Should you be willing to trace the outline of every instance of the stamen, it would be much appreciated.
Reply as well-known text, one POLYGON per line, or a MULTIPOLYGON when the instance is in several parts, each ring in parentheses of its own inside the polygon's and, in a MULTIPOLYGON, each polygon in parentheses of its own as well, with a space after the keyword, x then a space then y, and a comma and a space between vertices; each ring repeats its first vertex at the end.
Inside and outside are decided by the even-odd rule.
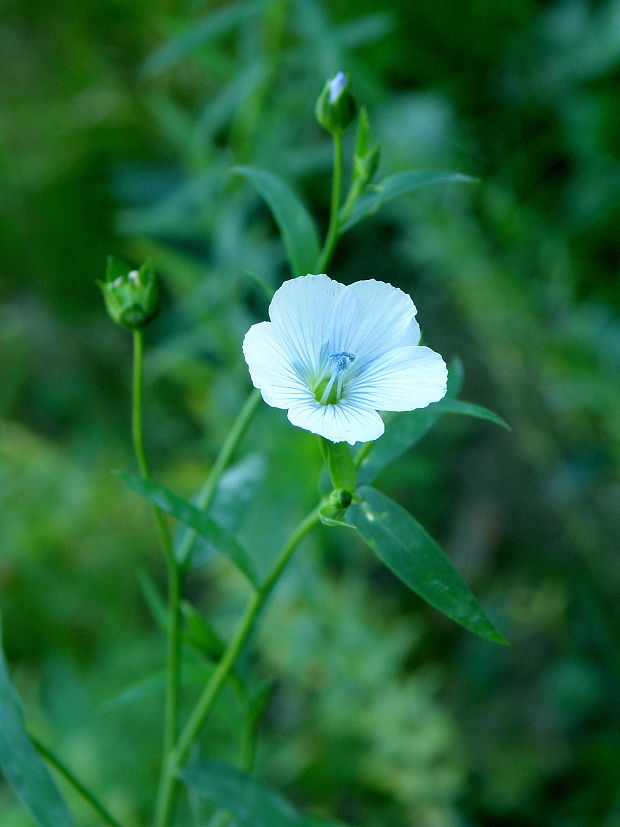
POLYGON ((324 389, 319 400, 320 404, 328 404, 335 383, 337 383, 335 396, 336 400, 341 398, 344 379, 343 373, 346 369, 355 359, 355 355, 349 352, 343 351, 341 352, 335 352, 328 355, 328 360, 335 361, 336 363, 332 372, 331 376, 324 389))
POLYGON ((355 361, 355 355, 349 352, 343 351, 329 354, 328 359, 337 359, 336 368, 337 372, 340 372, 344 370, 348 367, 349 363, 355 361))

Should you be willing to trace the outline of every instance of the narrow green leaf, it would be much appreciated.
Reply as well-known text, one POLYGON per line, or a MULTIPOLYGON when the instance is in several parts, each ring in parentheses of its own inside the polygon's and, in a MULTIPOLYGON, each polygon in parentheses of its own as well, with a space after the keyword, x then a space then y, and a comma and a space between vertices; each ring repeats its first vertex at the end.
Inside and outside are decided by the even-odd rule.
POLYGON ((220 807, 229 811, 233 816, 239 827, 300 827, 301 819, 296 810, 280 795, 252 777, 232 767, 213 761, 203 760, 198 764, 192 765, 181 772, 180 777, 187 784, 206 793, 220 807))
MULTIPOLYGON (((214 499, 208 510, 209 516, 229 533, 235 533, 239 528, 247 511, 255 499, 265 476, 267 462, 264 456, 257 453, 248 455, 227 469, 220 478, 214 499)), ((214 544, 203 537, 196 537, 191 546, 186 546, 186 533, 195 533, 181 524, 175 538, 176 554, 185 553, 185 547, 191 550, 191 567, 203 565, 218 553, 214 544)), ((200 493, 194 498, 199 508, 200 493)))
POLYGON ((216 661, 222 657, 225 649, 224 643, 219 636, 203 616, 187 601, 183 601, 181 606, 184 622, 184 637, 189 645, 193 647, 208 659, 216 661))
POLYGON ((364 485, 359 491, 359 502, 353 503, 347 512, 346 519, 357 529, 361 536, 378 557, 410 588, 437 609, 477 635, 499 643, 506 643, 505 638, 498 632, 452 564, 438 545, 409 513, 385 495, 373 488, 364 485))
POLYGON ((440 408, 442 413, 464 415, 488 421, 510 431, 511 427, 504 419, 497 414, 482 406, 457 399, 445 398, 436 404, 440 408))
MULTIPOLYGON (((162 510, 171 515, 207 539, 242 572, 253 586, 258 588, 259 580, 257 572, 251 559, 236 539, 204 512, 188 501, 156 481, 124 473, 116 474, 133 489, 144 496, 162 510)), ((187 561, 179 561, 182 565, 187 561)))
POLYGON ((342 233, 354 226, 366 217, 376 212, 385 204, 398 198, 408 195, 420 188, 442 183, 476 183, 478 179, 459 173, 453 172, 426 170, 410 170, 389 176, 379 183, 362 194, 353 208, 348 218, 341 228, 342 233))
MULTIPOLYGON (((138 704, 143 705, 145 701, 151 698, 163 698, 165 693, 167 673, 163 668, 126 686, 105 701, 101 707, 101 712, 105 714, 112 712, 121 707, 138 704)), ((186 661, 183 667, 183 675, 185 684, 195 689, 204 687, 206 681, 212 673, 213 667, 204 662, 186 661)))
POLYGON ((184 59, 194 51, 217 39, 262 11, 265 5, 265 0, 240 0, 240 2, 230 3, 213 12, 202 20, 181 32, 178 36, 166 41, 165 45, 148 56, 143 65, 142 72, 146 77, 152 77, 170 69, 184 59))
POLYGON ((435 408, 436 403, 425 408, 400 414, 387 424, 383 435, 372 446, 368 452, 364 454, 358 469, 358 483, 363 484, 373 481, 384 468, 408 450, 422 438, 438 420, 443 413, 435 408))
MULTIPOLYGON (((184 623, 182 631, 183 641, 201 655, 211 660, 219 660, 224 651, 224 644, 215 631, 206 620, 190 603, 183 601, 181 607, 184 623)), ((148 607, 157 626, 162 630, 166 630, 167 620, 167 607, 152 581, 145 572, 139 572, 139 581, 148 607)))
POLYGON ((235 532, 240 526, 247 511, 254 501, 265 478, 267 467, 267 461, 264 455, 257 453, 252 453, 245 456, 233 465, 227 468, 220 478, 212 505, 209 512, 214 520, 230 532, 235 532))
POLYGON ((281 795, 253 777, 230 766, 209 760, 204 760, 187 768, 180 773, 180 778, 188 785, 207 794, 217 806, 231 813, 238 827, 320 827, 347 827, 344 824, 327 819, 302 815, 287 801, 281 795))
POLYGON ((279 228, 283 238, 292 275, 297 276, 313 273, 320 253, 319 241, 314 223, 303 204, 284 181, 272 173, 261 169, 250 167, 236 167, 231 171, 245 176, 250 180, 269 207, 279 228))
POLYGON ((66 803, 61 795, 44 763, 40 757, 27 734, 18 700, 11 685, 1 645, 0 633, 0 769, 18 797, 40 827, 73 827, 73 821, 66 803))
POLYGON ((342 527, 350 529, 354 527, 350 523, 346 523, 341 519, 336 518, 332 516, 333 511, 333 507, 329 505, 325 505, 319 511, 319 519, 321 523, 329 527, 342 527))
POLYGON ((425 408, 399 414, 387 424, 384 435, 367 448, 361 449, 356 460, 358 467, 358 480, 360 484, 372 482, 383 469, 417 443, 435 424, 443 414, 457 414, 466 415, 492 422, 510 430, 509 425, 498 415, 481 406, 452 398, 460 388, 462 373, 459 362, 450 367, 447 394, 443 399, 425 408))

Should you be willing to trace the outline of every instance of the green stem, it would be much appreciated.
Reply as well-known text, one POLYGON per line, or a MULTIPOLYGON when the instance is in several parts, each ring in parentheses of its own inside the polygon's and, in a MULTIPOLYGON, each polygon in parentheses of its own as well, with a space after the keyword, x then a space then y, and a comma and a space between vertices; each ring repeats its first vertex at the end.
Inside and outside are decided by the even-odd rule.
MULTIPOLYGON (((156 506, 152 506, 153 513, 166 560, 168 583, 167 643, 166 693, 162 767, 160 784, 163 783, 168 757, 174 747, 177 735, 178 701, 180 678, 180 611, 181 577, 175 558, 172 543, 164 515, 156 506)), ((141 475, 145 478, 151 478, 144 448, 142 419, 143 403, 143 363, 144 343, 142 329, 134 330, 134 349, 132 409, 132 433, 135 454, 141 475)))
POLYGON ((114 818, 98 800, 74 775, 70 769, 33 735, 29 734, 30 739, 39 753, 53 768, 57 770, 60 774, 82 798, 85 801, 99 814, 103 821, 112 827, 121 827, 120 823, 114 818))
MULTIPOLYGON (((197 507, 207 511, 212 502, 220 479, 224 471, 230 462, 253 416, 261 398, 259 390, 253 389, 233 425, 216 459, 204 485, 197 498, 196 503, 197 507)), ((188 530, 185 534, 178 550, 178 560, 187 561, 191 559, 191 552, 196 539, 196 532, 188 530)))
POLYGON ((334 166, 333 171, 329 226, 324 245, 317 264, 317 272, 324 272, 330 262, 339 239, 340 229, 339 213, 341 196, 343 159, 342 136, 341 132, 334 132, 333 137, 333 159, 334 166))
POLYGON ((251 596, 236 632, 227 647, 221 659, 196 704, 179 738, 174 752, 170 755, 165 784, 162 788, 158 804, 158 813, 155 823, 156 827, 166 827, 170 825, 178 788, 177 774, 184 762, 191 746, 201 729, 214 703, 243 650, 252 631, 255 622, 268 597, 285 569, 297 546, 301 541, 318 522, 318 508, 316 508, 300 523, 284 546, 272 570, 262 587, 251 596))

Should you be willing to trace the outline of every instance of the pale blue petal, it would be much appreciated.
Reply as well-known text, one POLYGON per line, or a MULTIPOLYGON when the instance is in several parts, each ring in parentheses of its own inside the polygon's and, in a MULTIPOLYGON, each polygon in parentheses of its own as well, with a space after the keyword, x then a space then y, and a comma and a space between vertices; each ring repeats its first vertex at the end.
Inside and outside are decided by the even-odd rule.
POLYGON ((420 329, 415 319, 416 309, 410 297, 401 290, 390 285, 373 279, 357 282, 347 287, 340 295, 334 306, 330 326, 329 344, 333 352, 350 352, 356 355, 356 369, 362 367, 368 360, 376 358, 393 349, 418 344, 420 337, 420 329))
POLYGON ((377 410, 390 411, 407 411, 424 407, 443 398, 446 392, 447 368, 441 356, 426 346, 399 348, 369 362, 364 369, 351 379, 347 390, 346 401, 354 405, 367 405, 377 410))
POLYGON ((284 409, 314 398, 307 385, 298 374, 291 361, 291 357, 274 335, 273 325, 268 321, 251 326, 243 341, 243 351, 254 387, 260 388, 264 401, 271 406, 284 409))
POLYGON ((288 412, 288 417, 292 424, 324 437, 334 442, 347 442, 352 445, 358 442, 363 442, 375 440, 384 433, 384 424, 377 412, 363 405, 357 405, 350 403, 343 403, 332 405, 321 405, 313 399, 304 404, 293 406, 288 412))
POLYGON ((292 364, 296 366, 302 375, 314 375, 319 371, 320 365, 321 346, 326 343, 332 308, 338 296, 345 290, 344 286, 323 274, 300 277, 284 282, 274 295, 268 312, 274 327, 275 336, 289 355, 292 364))

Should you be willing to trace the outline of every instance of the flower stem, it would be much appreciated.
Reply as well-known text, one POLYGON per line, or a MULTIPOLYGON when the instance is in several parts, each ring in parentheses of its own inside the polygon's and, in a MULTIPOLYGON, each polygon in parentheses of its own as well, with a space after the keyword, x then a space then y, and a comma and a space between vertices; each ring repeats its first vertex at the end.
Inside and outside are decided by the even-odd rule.
POLYGON ((73 772, 42 743, 36 737, 29 733, 29 738, 39 753, 71 786, 81 797, 85 801, 99 814, 103 821, 112 827, 121 827, 120 823, 114 818, 91 792, 74 776, 73 772))
MULTIPOLYGON (((180 678, 180 610, 181 576, 175 557, 168 527, 163 514, 154 504, 152 509, 166 561, 168 581, 167 642, 166 695, 162 767, 160 784, 162 784, 169 755, 174 748, 177 732, 178 701, 180 678)), ((151 478, 144 448, 142 417, 143 405, 143 359, 144 345, 142 329, 136 329, 134 333, 134 348, 132 408, 132 433, 135 454, 141 475, 145 478, 151 478)))
MULTIPOLYGON (((206 511, 211 504, 217 489, 217 484, 235 452, 255 412, 261 398, 259 390, 254 389, 250 394, 238 415, 214 463, 205 483, 196 500, 197 507, 206 511)), ((178 561, 188 561, 191 557, 192 548, 196 539, 196 532, 188 530, 178 548, 178 561)))
POLYGON ((324 272, 330 262, 339 239, 340 229, 339 213, 341 196, 343 159, 342 134, 336 130, 333 134, 333 171, 329 226, 324 245, 317 263, 317 269, 319 273, 324 272))
POLYGON ((161 791, 155 823, 156 827, 169 827, 172 816, 178 788, 177 774, 187 756, 189 749, 200 731, 214 703, 243 650, 252 631, 256 620, 268 597, 281 576, 299 543, 318 522, 318 508, 316 508, 299 524, 283 547, 278 558, 265 582, 250 598, 236 632, 228 645, 209 682, 205 687, 180 735, 175 749, 169 757, 166 779, 161 791))

